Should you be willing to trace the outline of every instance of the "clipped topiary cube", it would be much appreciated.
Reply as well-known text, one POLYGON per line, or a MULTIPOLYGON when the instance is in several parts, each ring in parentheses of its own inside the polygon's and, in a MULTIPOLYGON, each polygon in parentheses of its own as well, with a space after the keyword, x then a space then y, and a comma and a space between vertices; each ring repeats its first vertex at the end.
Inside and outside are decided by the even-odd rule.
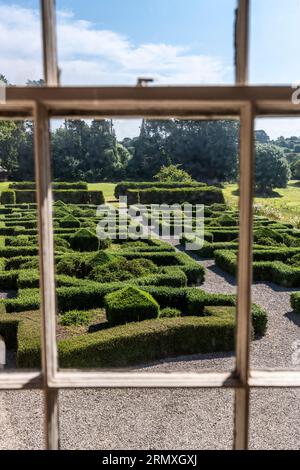
POLYGON ((6 190, 8 191, 2 191, 1 194, 1 198, 0 200, 2 205, 9 204, 16 204, 16 198, 15 191, 11 190, 6 190))
POLYGON ((67 215, 63 218, 60 221, 60 226, 63 228, 79 228, 80 226, 80 221, 76 218, 70 214, 68 215, 67 215))
POLYGON ((105 295, 105 301, 107 320, 112 326, 129 322, 135 322, 158 317, 160 308, 159 305, 152 296, 152 295, 142 290, 132 286, 128 286, 115 292, 105 295))
POLYGON ((96 234, 95 234, 88 230, 84 228, 82 228, 73 235, 70 239, 70 244, 72 249, 76 251, 86 252, 89 251, 97 251, 99 248, 99 240, 96 234))

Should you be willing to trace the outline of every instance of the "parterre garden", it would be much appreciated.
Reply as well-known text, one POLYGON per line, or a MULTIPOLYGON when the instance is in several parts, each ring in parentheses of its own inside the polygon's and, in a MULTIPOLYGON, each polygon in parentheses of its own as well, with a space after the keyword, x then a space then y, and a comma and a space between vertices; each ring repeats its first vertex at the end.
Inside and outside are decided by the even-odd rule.
MULTIPOLYGON (((85 182, 73 183, 53 183, 54 244, 55 248, 58 338, 59 363, 61 367, 121 367, 183 354, 233 351, 235 338, 235 309, 236 299, 234 295, 210 294, 199 288, 205 277, 204 267, 186 253, 176 251, 172 245, 156 238, 137 240, 126 239, 124 235, 132 221, 118 227, 116 239, 98 237, 96 230, 97 224, 104 219, 108 227, 113 211, 108 207, 105 215, 97 215, 97 206, 104 203, 102 191, 89 191, 85 182)), ((18 367, 35 367, 39 365, 40 357, 39 331, 40 327, 39 313, 40 303, 36 208, 34 183, 11 183, 9 189, 1 193, 0 218, 0 286, 2 292, 11 292, 10 298, 1 299, 0 331, 9 349, 16 351, 16 361, 18 367)), ((238 212, 226 207, 221 189, 200 183, 185 184, 133 183, 119 183, 115 189, 115 197, 127 195, 129 204, 145 204, 150 211, 143 215, 145 221, 151 216, 149 204, 174 203, 181 205, 185 203, 204 204, 204 245, 194 252, 201 257, 214 257, 217 265, 235 275, 238 243, 238 212)), ((254 279, 272 281, 284 286, 300 287, 300 233, 289 224, 275 223, 265 217, 256 216, 254 220, 254 279)), ((261 336, 266 332, 267 314, 258 305, 252 305, 253 335, 261 336)), ((172 231, 178 223, 174 212, 168 221, 163 216, 158 220, 157 229, 169 227, 172 231)), ((292 306, 300 311, 300 294, 293 294, 292 306)), ((195 228, 196 221, 192 214, 190 225, 195 228)), ((197 244, 197 233, 193 236, 197 244)), ((183 235, 182 244, 187 240, 183 235)))

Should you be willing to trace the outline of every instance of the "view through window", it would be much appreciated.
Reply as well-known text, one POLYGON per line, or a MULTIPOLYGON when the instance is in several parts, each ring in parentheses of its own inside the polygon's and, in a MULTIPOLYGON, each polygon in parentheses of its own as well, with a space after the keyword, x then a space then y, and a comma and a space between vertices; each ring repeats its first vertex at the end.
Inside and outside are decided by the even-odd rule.
POLYGON ((93 2, 93 14, 85 12, 84 2, 45 1, 0 2, 2 32, 12 39, 1 57, 0 185, 1 291, 0 342, 0 404, 3 448, 41 448, 58 449, 121 449, 150 448, 161 449, 298 448, 299 332, 299 160, 300 150, 298 86, 249 86, 246 82, 270 81, 252 48, 248 72, 248 31, 257 28, 258 4, 243 0, 225 3, 190 1, 190 5, 150 2, 127 2, 93 2), (27 27, 32 41, 21 43, 27 27), (224 15, 211 15, 217 3, 224 15), (203 31, 191 26, 203 21, 203 31), (116 7, 124 14, 116 18, 116 7))

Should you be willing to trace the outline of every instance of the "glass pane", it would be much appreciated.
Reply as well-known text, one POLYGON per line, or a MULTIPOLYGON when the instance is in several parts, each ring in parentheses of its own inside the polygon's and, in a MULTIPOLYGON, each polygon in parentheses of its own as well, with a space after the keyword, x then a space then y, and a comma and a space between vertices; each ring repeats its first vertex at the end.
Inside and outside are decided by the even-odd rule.
POLYGON ((252 342, 251 359, 252 366, 258 368, 281 368, 296 369, 300 367, 299 314, 300 266, 299 262, 300 244, 300 181, 300 139, 299 135, 300 125, 300 118, 291 118, 279 119, 272 119, 256 119, 256 161, 255 184, 254 219, 253 281, 252 296, 253 300, 260 308, 264 308, 267 313, 266 333, 264 337, 258 337, 252 342))
POLYGON ((299 450, 300 406, 299 408, 300 389, 277 389, 271 388, 262 390, 252 390, 250 396, 250 427, 249 440, 250 438, 249 448, 253 450, 299 450))
POLYGON ((66 449, 198 449, 232 449, 234 396, 233 390, 201 390, 173 389, 155 390, 151 389, 131 390, 107 390, 89 390, 61 391, 59 395, 60 401, 60 416, 61 448, 66 449))
POLYGON ((251 0, 251 7, 250 66, 250 83, 256 83, 267 84, 272 83, 285 84, 298 83, 300 75, 300 68, 299 61, 295 60, 298 54, 299 30, 300 4, 298 0, 289 0, 289 2, 282 0, 251 0))
POLYGON ((33 136, 33 123, 29 121, 0 121, 0 128, 0 244, 0 295, 1 299, 0 334, 2 338, 0 347, 2 352, 0 364, 7 368, 40 368, 39 338, 40 332, 40 323, 39 306, 40 302, 39 283, 38 237, 37 226, 37 213, 34 177, 33 136))
POLYGON ((214 254, 216 250, 227 249, 238 250, 238 224, 239 216, 236 206, 227 207, 225 183, 236 181, 239 138, 239 121, 151 120, 130 120, 72 120, 52 122, 52 157, 54 200, 53 204, 58 312, 57 335, 61 367, 97 367, 101 368, 124 367, 143 367, 144 371, 159 370, 226 370, 234 367, 235 316, 236 290, 235 279, 225 273, 221 263, 216 266, 214 254))
POLYGON ((23 0, 7 1, 0 1, 0 34, 1 38, 0 45, 0 79, 2 74, 10 85, 40 85, 40 81, 43 77, 42 62, 42 49, 39 0, 23 0))
POLYGON ((218 0, 189 0, 185 2, 178 0, 130 0, 125 2, 121 0, 94 0, 89 2, 89 9, 83 0, 71 1, 57 0, 57 8, 59 65, 61 69, 61 84, 100 85, 118 84, 135 85, 138 77, 149 77, 154 79, 156 84, 175 84, 232 83, 234 74, 233 59, 233 41, 235 0, 222 1, 218 0))
POLYGON ((45 408, 44 397, 44 393, 39 390, 32 390, 18 391, 10 390, 10 391, 0 391, 0 431, 1 435, 0 444, 0 450, 42 450, 45 448, 44 424, 44 412, 45 408))

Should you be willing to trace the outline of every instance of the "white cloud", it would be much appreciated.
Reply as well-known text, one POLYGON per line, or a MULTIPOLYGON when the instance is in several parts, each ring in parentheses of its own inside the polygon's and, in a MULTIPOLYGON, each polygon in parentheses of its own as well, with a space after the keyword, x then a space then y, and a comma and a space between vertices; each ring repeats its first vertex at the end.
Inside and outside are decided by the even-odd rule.
MULTIPOLYGON (((158 84, 221 83, 227 81, 232 71, 231 67, 225 66, 220 58, 193 54, 187 47, 161 43, 135 44, 127 37, 116 32, 98 28, 91 22, 76 19, 72 13, 59 11, 57 15, 57 24, 59 64, 62 72, 61 77, 62 84, 135 84, 138 76, 152 76, 158 84)), ((0 46, 0 71, 5 74, 12 83, 20 84, 25 82, 28 78, 37 79, 42 76, 41 43, 41 35, 39 17, 39 13, 34 10, 14 5, 2 4, 0 8, 0 34, 2 39, 0 46)))

